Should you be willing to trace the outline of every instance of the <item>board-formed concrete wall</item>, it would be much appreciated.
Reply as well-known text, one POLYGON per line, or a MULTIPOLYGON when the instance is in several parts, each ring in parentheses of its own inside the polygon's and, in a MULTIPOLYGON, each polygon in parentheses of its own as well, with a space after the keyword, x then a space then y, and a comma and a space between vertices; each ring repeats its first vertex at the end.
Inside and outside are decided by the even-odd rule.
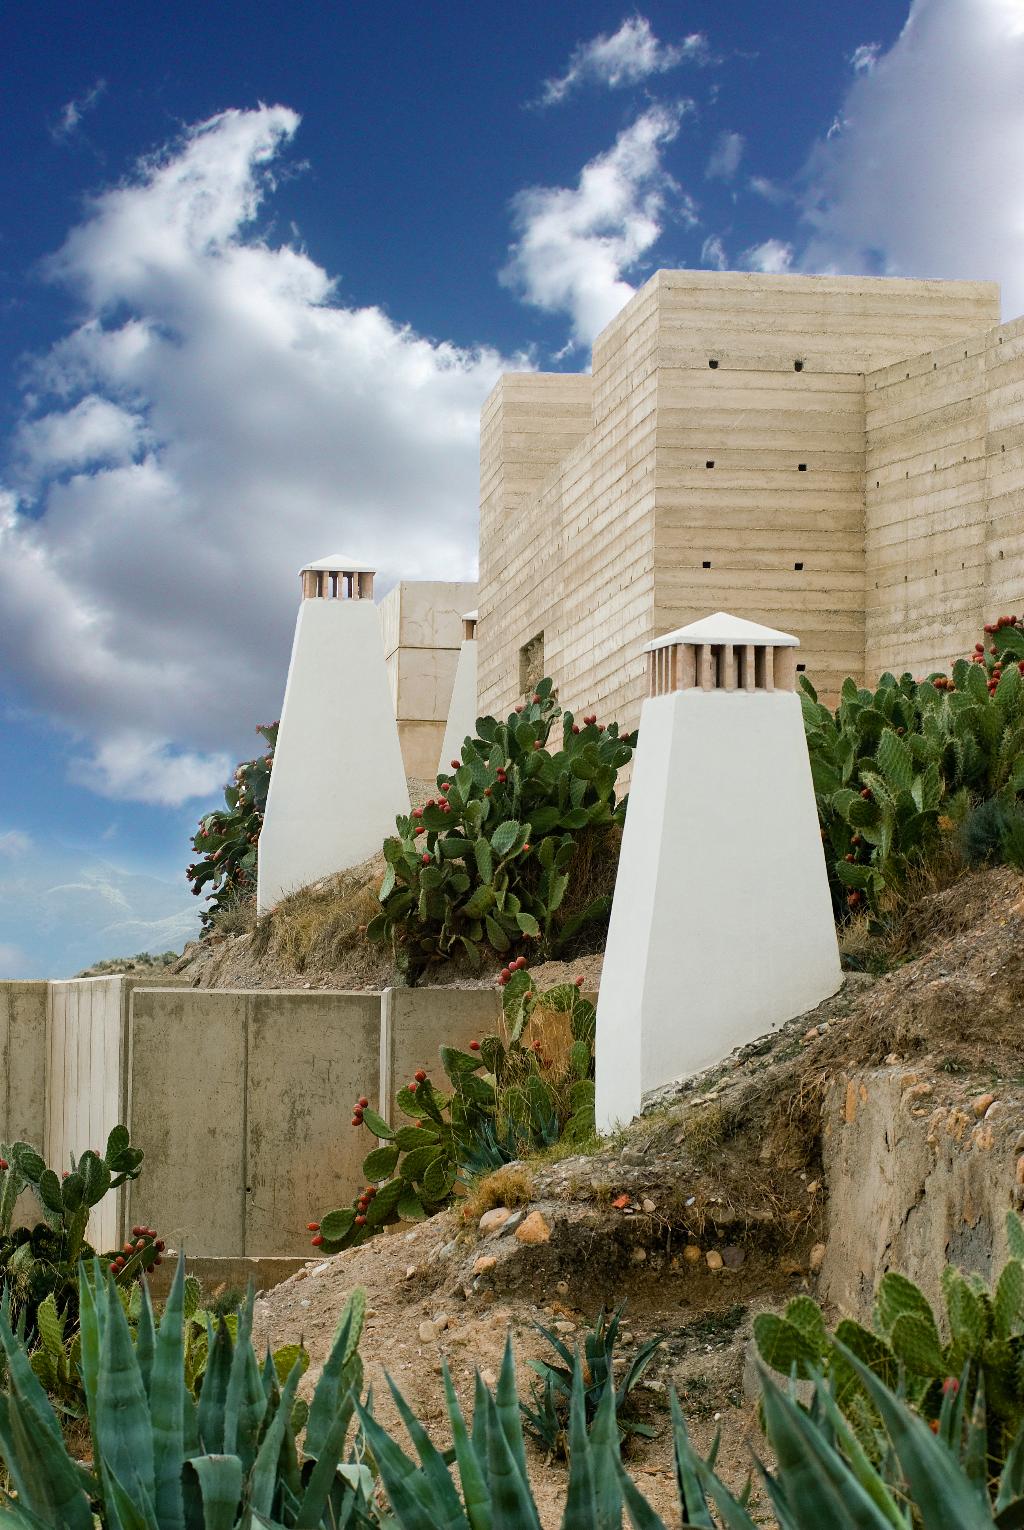
POLYGON ((464 634, 463 614, 477 605, 477 584, 466 582, 425 582, 403 581, 393 587, 379 604, 386 669, 395 710, 406 776, 429 780, 435 777, 464 634))
POLYGON ((870 373, 866 379, 866 671, 869 678, 887 669, 925 674, 969 653, 985 622, 1016 609, 1024 593, 1024 319, 870 373))
MULTIPOLYGON (((146 1155, 141 1177, 101 1203, 90 1224, 89 1239, 103 1251, 118 1245, 132 1223, 153 1224, 165 1240, 215 1272, 218 1260, 263 1260, 265 1265, 234 1269, 231 1279, 254 1275, 260 1284, 284 1277, 310 1250, 306 1223, 331 1206, 347 1204, 362 1181, 362 1160, 373 1144, 367 1131, 350 1128, 352 1102, 364 1094, 387 1118, 395 1111, 395 1094, 420 1066, 439 1077, 441 1045, 465 1046, 500 1026, 501 1002, 496 990, 397 989, 374 993, 194 989, 183 984, 157 986, 117 977, 53 983, 0 982, 0 1142, 21 1139, 43 1149, 54 1168, 87 1147, 102 1147, 111 1126, 122 1120, 146 1155)), ((39 1213, 28 1195, 19 1211, 34 1221, 39 1213)))
POLYGON ((827 697, 847 674, 872 677, 887 633, 903 631, 904 601, 891 573, 892 543, 924 511, 941 523, 943 486, 926 486, 898 457, 884 413, 914 417, 914 402, 889 398, 888 385, 936 372, 952 391, 948 410, 935 421, 955 484, 951 450, 965 432, 981 462, 984 512, 945 503, 954 537, 917 597, 923 622, 929 596, 941 620, 946 599, 956 624, 972 623, 971 558, 960 543, 985 548, 985 608, 999 614, 1024 598, 1024 530, 1020 529, 1024 412, 1021 383, 1024 322, 998 327, 998 287, 989 283, 661 271, 636 294, 594 344, 593 375, 507 374, 482 409, 479 640, 480 710, 504 714, 521 695, 520 652, 543 634, 543 665, 569 708, 591 707, 634 727, 644 690, 642 643, 718 608, 798 634, 802 663, 827 697), (913 501, 891 485, 896 473, 925 498, 913 501), (953 360, 967 349, 968 371, 954 376, 953 360))

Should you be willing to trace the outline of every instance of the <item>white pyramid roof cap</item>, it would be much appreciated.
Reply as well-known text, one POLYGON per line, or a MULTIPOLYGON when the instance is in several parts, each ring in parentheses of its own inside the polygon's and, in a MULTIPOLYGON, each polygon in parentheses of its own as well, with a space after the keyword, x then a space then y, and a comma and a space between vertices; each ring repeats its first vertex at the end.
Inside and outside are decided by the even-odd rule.
POLYGON ((474 610, 462 614, 461 620, 468 622, 476 622, 478 619, 478 610, 474 610))
POLYGON ((645 645, 643 652, 650 652, 661 648, 686 644, 695 645, 774 646, 797 647, 800 641, 796 636, 744 619, 723 611, 719 611, 656 639, 645 645))
POLYGON ((362 573, 376 573, 375 567, 358 563, 343 555, 339 554, 307 562, 299 572, 316 571, 362 573))

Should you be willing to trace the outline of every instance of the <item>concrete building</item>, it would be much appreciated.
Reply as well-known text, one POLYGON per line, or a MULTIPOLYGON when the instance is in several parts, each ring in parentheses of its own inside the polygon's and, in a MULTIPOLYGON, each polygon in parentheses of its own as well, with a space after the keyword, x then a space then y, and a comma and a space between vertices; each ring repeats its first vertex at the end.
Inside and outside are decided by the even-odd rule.
POLYGON ((387 674, 397 721, 406 776, 431 780, 436 776, 464 635, 464 613, 477 603, 476 583, 403 581, 392 588, 379 604, 387 674))
POLYGON ((635 727, 645 686, 643 644, 718 607, 799 635, 802 665, 826 697, 834 694, 847 674, 872 680, 886 668, 927 672, 970 650, 984 622, 1024 599, 1024 320, 999 325, 999 288, 986 283, 661 270, 635 295, 594 345, 592 374, 507 374, 482 409, 478 700, 481 712, 503 714, 541 673, 552 676, 567 707, 589 706, 635 727))

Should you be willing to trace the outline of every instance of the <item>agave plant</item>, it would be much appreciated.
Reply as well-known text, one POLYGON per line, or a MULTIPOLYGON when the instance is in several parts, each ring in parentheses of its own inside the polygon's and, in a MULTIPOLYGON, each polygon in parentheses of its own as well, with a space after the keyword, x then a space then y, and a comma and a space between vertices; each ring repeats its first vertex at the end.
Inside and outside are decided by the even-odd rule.
MULTIPOLYGON (((995 1517, 987 1499, 982 1420, 950 1392, 938 1434, 851 1354, 884 1424, 890 1447, 883 1468, 873 1464, 859 1446, 820 1375, 810 1411, 764 1374, 764 1417, 776 1468, 755 1462, 774 1519, 749 1512, 750 1484, 737 1498, 714 1472, 718 1441, 705 1461, 693 1450, 676 1394, 670 1400, 680 1522, 708 1530, 751 1530, 772 1522, 781 1530, 956 1530, 1010 1529, 1024 1524, 1024 1437, 1020 1437, 994 1494, 995 1517)), ((445 1367, 447 1406, 461 1493, 451 1476, 450 1457, 437 1449, 393 1383, 388 1383, 417 1458, 412 1460, 364 1407, 358 1408, 360 1421, 387 1493, 395 1526, 407 1530, 542 1530, 530 1484, 510 1346, 493 1395, 477 1375, 472 1426, 468 1426, 445 1367)), ((666 1530, 665 1523, 630 1478, 620 1459, 613 1384, 606 1385, 588 1434, 582 1363, 575 1357, 569 1413, 569 1470, 562 1530, 620 1530, 624 1509, 635 1530, 666 1530)))
POLYGON ((529 1361, 540 1382, 533 1382, 530 1402, 520 1404, 528 1430, 550 1453, 565 1455, 568 1444, 568 1423, 576 1372, 580 1367, 585 1377, 584 1410, 587 1426, 591 1426, 604 1395, 610 1386, 614 1397, 617 1427, 621 1436, 654 1437, 655 1429, 632 1416, 629 1407, 630 1396, 664 1342, 663 1334, 651 1337, 624 1362, 619 1380, 615 1380, 615 1347, 619 1339, 624 1303, 610 1315, 604 1308, 584 1335, 582 1353, 567 1346, 555 1332, 535 1324, 563 1364, 557 1365, 545 1359, 529 1361))
POLYGON ((107 1530, 248 1530, 260 1526, 363 1528, 381 1523, 373 1510, 371 1471, 357 1459, 343 1460, 362 1373, 357 1349, 363 1314, 362 1293, 350 1298, 308 1411, 294 1396, 303 1367, 297 1361, 282 1384, 270 1355, 260 1367, 251 1343, 253 1291, 240 1313, 236 1340, 222 1321, 210 1338, 209 1358, 198 1403, 186 1387, 183 1348, 184 1266, 180 1264, 158 1329, 145 1291, 135 1343, 113 1279, 96 1264, 80 1275, 81 1370, 93 1443, 93 1466, 89 1470, 69 1454, 53 1409, 10 1325, 8 1309, 0 1313, 0 1343, 8 1369, 8 1393, 0 1407, 0 1452, 14 1489, 1 1504, 11 1523, 29 1530, 93 1530, 97 1520, 107 1530), (301 1451, 296 1434, 306 1426, 301 1451))

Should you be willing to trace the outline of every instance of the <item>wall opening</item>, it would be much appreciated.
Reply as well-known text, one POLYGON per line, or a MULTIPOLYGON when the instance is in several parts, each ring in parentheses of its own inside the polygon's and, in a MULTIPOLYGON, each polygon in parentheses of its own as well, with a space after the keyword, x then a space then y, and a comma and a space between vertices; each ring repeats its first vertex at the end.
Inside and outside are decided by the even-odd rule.
POLYGON ((708 559, 702 562, 702 569, 711 569, 711 563, 708 559))
POLYGON ((798 471, 804 472, 807 471, 807 463, 799 463, 798 466, 798 471))
POLYGON ((794 361, 793 365, 795 372, 801 372, 804 366, 804 362, 798 359, 794 361))
POLYGON ((803 562, 794 562, 794 571, 803 571, 804 567, 803 562))
POLYGON ((714 460, 706 460, 705 465, 706 469, 713 469, 715 465, 714 460))
POLYGON ((521 693, 534 692, 545 674, 544 634, 542 630, 519 649, 519 688, 521 693))
POLYGON ((709 369, 717 369, 719 365, 718 359, 709 359, 708 363, 709 369))

